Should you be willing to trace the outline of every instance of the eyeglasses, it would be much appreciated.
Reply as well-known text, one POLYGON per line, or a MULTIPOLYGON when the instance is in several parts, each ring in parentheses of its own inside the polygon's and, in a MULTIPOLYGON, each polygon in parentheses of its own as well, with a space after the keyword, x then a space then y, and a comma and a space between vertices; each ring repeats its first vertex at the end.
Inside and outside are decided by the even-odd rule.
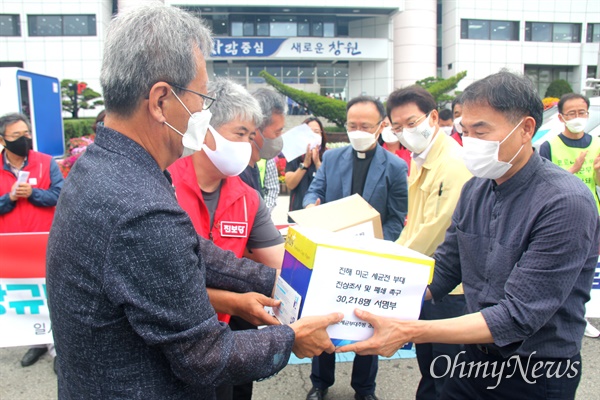
POLYGON ((585 118, 589 116, 589 112, 588 111, 580 110, 578 111, 572 111, 563 115, 563 116, 568 118, 569 119, 580 117, 585 118))
POLYGON ((199 96, 203 99, 203 110, 205 110, 209 109, 216 100, 216 98, 211 97, 207 95, 194 91, 169 82, 165 82, 172 86, 180 90, 181 90, 193 93, 199 96))
POLYGON ((13 132, 10 134, 4 134, 3 136, 5 140, 12 141, 16 140, 23 136, 27 135, 31 132, 28 130, 24 130, 26 131, 21 131, 13 132))
MULTIPOLYGON (((410 129, 414 128, 420 120, 421 120, 429 114, 425 114, 411 122, 407 123, 407 128, 410 129)), ((393 123, 391 127, 391 128, 393 132, 398 134, 403 132, 404 127, 399 124, 393 123)))
POLYGON ((351 123, 350 124, 346 122, 344 126, 349 132, 359 130, 366 132, 372 133, 372 131, 377 129, 381 124, 382 121, 380 121, 375 125, 370 125, 366 124, 358 125, 351 123))

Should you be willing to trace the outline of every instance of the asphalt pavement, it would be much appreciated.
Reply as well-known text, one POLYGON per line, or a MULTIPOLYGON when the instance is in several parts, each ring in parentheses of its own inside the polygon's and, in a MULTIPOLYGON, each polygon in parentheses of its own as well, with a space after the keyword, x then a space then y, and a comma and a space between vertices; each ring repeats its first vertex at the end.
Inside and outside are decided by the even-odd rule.
MULTIPOLYGON (((15 347, 11 348, 0 348, 0 400, 50 400, 57 399, 57 383, 50 356, 46 354, 35 365, 25 368, 21 367, 20 360, 28 347, 15 347)), ((415 357, 402 359, 380 360, 377 381, 377 395, 383 400, 396 400, 413 399, 420 376, 415 357)), ((254 384, 253 400, 304 400, 307 392, 311 387, 310 378, 310 363, 289 365, 273 378, 254 384)), ((576 400, 600 399, 600 340, 583 337, 582 358, 583 371, 576 400)), ((339 362, 336 367, 336 383, 329 389, 328 400, 353 400, 354 393, 350 386, 352 362, 339 362)), ((288 198, 282 195, 273 214, 274 223, 285 223, 288 198)), ((600 329, 600 319, 590 320, 596 327, 600 329)), ((518 398, 516 393, 514 399, 518 398)))

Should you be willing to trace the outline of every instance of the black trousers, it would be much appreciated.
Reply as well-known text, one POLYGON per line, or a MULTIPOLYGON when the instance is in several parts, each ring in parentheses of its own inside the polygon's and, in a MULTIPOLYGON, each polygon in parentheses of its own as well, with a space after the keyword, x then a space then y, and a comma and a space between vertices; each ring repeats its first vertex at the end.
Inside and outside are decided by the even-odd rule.
MULTIPOLYGON (((355 392, 362 396, 371 395, 375 393, 375 383, 378 367, 378 356, 362 356, 356 355, 353 364, 351 379, 351 385, 355 392)), ((335 354, 324 353, 312 359, 312 371, 310 378, 314 387, 325 389, 333 385, 335 380, 335 354)))
MULTIPOLYGON (((446 378, 443 373, 447 367, 447 355, 453 360, 456 355, 463 349, 463 345, 451 344, 429 343, 415 345, 418 364, 422 376, 417 389, 416 400, 436 400, 440 398, 446 378)), ((464 315, 466 307, 464 295, 449 295, 434 304, 430 301, 425 301, 422 307, 420 317, 421 320, 433 320, 458 317, 464 315)))
POLYGON ((575 398, 575 394, 580 381, 582 368, 580 353, 570 358, 558 359, 520 357, 520 368, 514 358, 503 358, 499 355, 485 354, 474 345, 466 345, 464 353, 453 364, 449 374, 454 373, 446 381, 441 400, 461 400, 465 399, 482 400, 503 400, 507 399, 540 400, 570 400, 575 398), (487 376, 483 376, 483 366, 487 366, 487 376), (496 374, 488 373, 495 368, 496 374), (475 374, 479 365, 479 373, 475 374), (474 367, 470 367, 470 362, 474 367), (542 364, 542 368, 537 367, 542 364))

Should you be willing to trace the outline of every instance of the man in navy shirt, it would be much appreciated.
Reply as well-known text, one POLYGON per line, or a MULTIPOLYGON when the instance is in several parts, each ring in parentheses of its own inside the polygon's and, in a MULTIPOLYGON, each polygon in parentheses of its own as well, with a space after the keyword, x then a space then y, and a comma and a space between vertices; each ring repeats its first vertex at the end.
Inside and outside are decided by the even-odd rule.
POLYGON ((594 198, 580 180, 543 158, 533 149, 531 140, 541 122, 543 106, 530 81, 525 77, 503 71, 471 84, 462 95, 463 115, 462 123, 465 164, 475 177, 466 183, 445 238, 434 254, 436 265, 433 279, 425 298, 440 301, 462 280, 467 304, 467 314, 457 318, 429 321, 400 321, 376 316, 356 309, 356 315, 375 326, 375 334, 367 341, 342 347, 336 350, 390 356, 406 342, 425 343, 430 342, 466 344, 465 351, 453 360, 442 395, 442 399, 491 398, 503 399, 519 397, 529 399, 574 398, 581 374, 581 343, 585 327, 584 306, 588 299, 598 258, 600 226, 594 198))

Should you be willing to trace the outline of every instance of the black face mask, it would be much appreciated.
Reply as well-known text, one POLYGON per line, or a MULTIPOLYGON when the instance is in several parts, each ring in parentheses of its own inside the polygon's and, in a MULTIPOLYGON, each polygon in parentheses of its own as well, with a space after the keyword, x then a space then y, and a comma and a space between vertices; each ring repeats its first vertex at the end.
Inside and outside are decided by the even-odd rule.
POLYGON ((9 141, 5 140, 5 148, 9 151, 20 157, 24 157, 28 154, 30 147, 29 142, 27 137, 23 136, 13 141, 9 141))

